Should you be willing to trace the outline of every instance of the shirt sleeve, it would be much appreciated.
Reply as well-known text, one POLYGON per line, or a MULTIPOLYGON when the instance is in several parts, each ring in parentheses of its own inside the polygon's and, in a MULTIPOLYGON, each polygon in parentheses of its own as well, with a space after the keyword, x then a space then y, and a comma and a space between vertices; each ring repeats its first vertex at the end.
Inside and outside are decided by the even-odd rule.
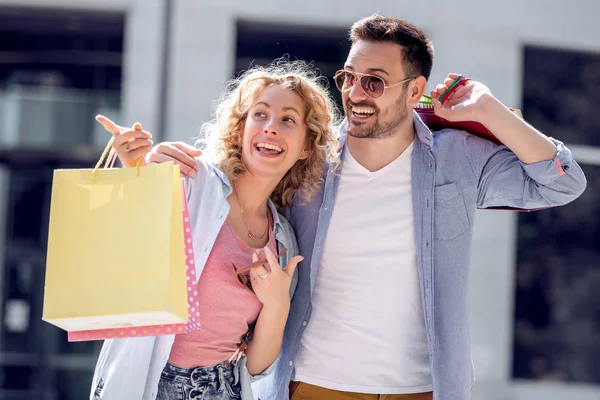
POLYGON ((467 159, 478 183, 478 195, 477 204, 478 208, 508 207, 527 209, 534 209, 558 206, 566 204, 574 200, 582 194, 586 187, 587 182, 583 171, 573 158, 571 151, 560 141, 550 138, 557 148, 556 156, 551 160, 543 161, 530 164, 526 164, 520 161, 512 151, 506 147, 467 133, 462 136, 467 159))

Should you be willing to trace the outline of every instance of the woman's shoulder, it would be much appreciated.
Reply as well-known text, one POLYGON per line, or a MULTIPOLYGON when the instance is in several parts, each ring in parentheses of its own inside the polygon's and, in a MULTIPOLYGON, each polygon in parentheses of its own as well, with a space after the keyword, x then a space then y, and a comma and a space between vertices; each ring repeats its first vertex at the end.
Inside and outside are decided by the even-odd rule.
POLYGON ((211 188, 214 184, 217 187, 221 187, 224 185, 229 186, 229 181, 227 176, 219 167, 217 163, 204 156, 199 156, 194 159, 198 166, 195 174, 193 177, 185 176, 185 181, 187 189, 188 197, 193 193, 197 194, 211 188))

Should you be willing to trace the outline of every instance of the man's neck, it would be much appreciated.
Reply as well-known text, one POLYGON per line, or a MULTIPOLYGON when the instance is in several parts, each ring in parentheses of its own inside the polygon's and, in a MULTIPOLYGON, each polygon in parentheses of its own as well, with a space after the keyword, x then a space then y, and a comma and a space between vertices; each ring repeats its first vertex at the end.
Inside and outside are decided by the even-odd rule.
POLYGON ((416 132, 411 118, 410 124, 398 128, 398 130, 388 137, 381 139, 370 139, 358 138, 348 135, 347 140, 348 149, 351 153, 353 158, 362 166, 372 173, 383 168, 392 162, 402 154, 409 146, 413 142, 416 132))

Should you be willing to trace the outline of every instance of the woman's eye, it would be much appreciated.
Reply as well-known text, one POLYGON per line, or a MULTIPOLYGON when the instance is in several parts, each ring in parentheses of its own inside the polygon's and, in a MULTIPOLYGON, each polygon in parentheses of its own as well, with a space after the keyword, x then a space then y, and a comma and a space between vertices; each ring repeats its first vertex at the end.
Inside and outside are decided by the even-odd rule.
POLYGON ((296 123, 295 122, 295 120, 293 118, 289 117, 285 117, 283 120, 286 122, 296 123))
POLYGON ((263 112, 258 111, 254 113, 255 118, 256 117, 260 117, 259 118, 265 117, 265 113, 263 112))

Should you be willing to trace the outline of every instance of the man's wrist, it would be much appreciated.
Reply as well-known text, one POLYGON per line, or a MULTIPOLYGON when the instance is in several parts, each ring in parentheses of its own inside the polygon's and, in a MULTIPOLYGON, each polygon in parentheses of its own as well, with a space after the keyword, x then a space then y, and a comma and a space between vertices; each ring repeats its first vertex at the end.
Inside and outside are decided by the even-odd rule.
POLYGON ((494 120, 504 111, 511 112, 506 107, 506 106, 490 93, 486 93, 479 99, 480 103, 476 116, 475 120, 485 126, 494 120))

